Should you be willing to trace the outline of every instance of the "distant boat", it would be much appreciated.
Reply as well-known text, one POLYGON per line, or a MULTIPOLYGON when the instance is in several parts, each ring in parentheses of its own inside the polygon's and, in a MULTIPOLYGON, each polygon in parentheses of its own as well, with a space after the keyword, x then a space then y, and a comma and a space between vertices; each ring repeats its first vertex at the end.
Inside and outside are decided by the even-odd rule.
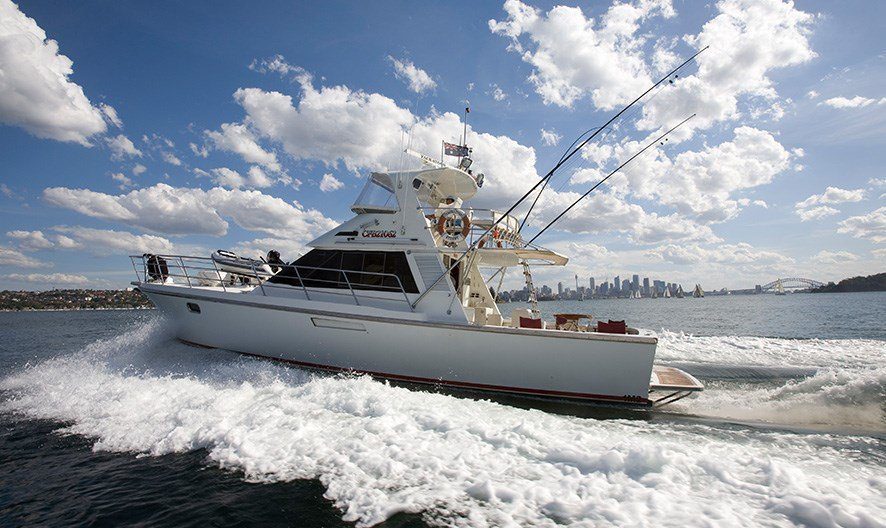
POLYGON ((662 298, 671 298, 670 289, 666 287, 663 292, 662 298))
POLYGON ((684 298, 684 291, 682 288, 682 286, 678 286, 675 296, 677 298, 684 298))
POLYGON ((641 295, 639 291, 635 290, 631 292, 630 298, 633 299, 640 299, 641 297, 641 295))
POLYGON ((658 298, 659 296, 656 290, 654 288, 651 295, 651 298, 658 298))
POLYGON ((780 278, 776 281, 775 290, 775 294, 778 295, 786 295, 781 279, 780 278))
POLYGON ((704 296, 704 292, 701 287, 700 284, 696 284, 695 288, 693 292, 693 297, 696 298, 703 298, 704 296))

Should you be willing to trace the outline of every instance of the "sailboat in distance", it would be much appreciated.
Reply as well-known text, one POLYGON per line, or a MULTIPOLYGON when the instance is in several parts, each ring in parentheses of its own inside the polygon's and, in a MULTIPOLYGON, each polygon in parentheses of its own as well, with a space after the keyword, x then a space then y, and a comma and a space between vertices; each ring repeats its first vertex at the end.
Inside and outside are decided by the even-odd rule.
POLYGON ((693 293, 693 297, 696 298, 703 298, 704 296, 704 292, 700 285, 701 284, 696 284, 693 293))
POLYGON ((786 295, 786 293, 781 280, 780 278, 776 281, 775 290, 775 294, 778 295, 786 295))

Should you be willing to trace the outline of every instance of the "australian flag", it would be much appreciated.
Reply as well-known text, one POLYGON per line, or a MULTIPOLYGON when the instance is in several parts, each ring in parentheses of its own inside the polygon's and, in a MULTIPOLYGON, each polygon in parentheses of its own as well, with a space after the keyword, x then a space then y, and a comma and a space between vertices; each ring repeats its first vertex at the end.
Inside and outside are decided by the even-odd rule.
POLYGON ((443 143, 445 155, 452 156, 465 157, 469 155, 469 150, 467 146, 460 145, 449 143, 444 141, 443 143))

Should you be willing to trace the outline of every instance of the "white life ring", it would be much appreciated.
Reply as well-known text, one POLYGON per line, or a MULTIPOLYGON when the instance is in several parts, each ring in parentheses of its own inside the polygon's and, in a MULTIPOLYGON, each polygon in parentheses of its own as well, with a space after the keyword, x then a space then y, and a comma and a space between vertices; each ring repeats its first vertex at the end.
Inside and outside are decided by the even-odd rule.
POLYGON ((465 239, 470 231, 471 222, 468 216, 461 209, 453 208, 442 211, 437 221, 436 228, 438 233, 446 245, 450 246, 454 246, 465 239))

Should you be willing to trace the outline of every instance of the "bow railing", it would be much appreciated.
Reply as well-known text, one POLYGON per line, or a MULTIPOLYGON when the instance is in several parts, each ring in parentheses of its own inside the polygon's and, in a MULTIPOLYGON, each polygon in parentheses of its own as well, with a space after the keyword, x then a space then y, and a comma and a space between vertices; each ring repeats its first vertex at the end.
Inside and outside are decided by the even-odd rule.
POLYGON ((357 306, 367 299, 405 302, 414 311, 407 292, 399 276, 389 273, 319 267, 288 264, 277 264, 273 266, 256 261, 251 261, 250 268, 232 272, 226 270, 210 257, 187 256, 183 255, 146 254, 129 256, 139 283, 169 284, 189 288, 207 288, 240 293, 257 289, 265 296, 277 289, 301 291, 309 301, 313 295, 343 295, 351 297, 357 306), (391 293, 396 295, 383 297, 368 292, 391 293), (274 281, 268 280, 272 277, 278 277, 274 281))

